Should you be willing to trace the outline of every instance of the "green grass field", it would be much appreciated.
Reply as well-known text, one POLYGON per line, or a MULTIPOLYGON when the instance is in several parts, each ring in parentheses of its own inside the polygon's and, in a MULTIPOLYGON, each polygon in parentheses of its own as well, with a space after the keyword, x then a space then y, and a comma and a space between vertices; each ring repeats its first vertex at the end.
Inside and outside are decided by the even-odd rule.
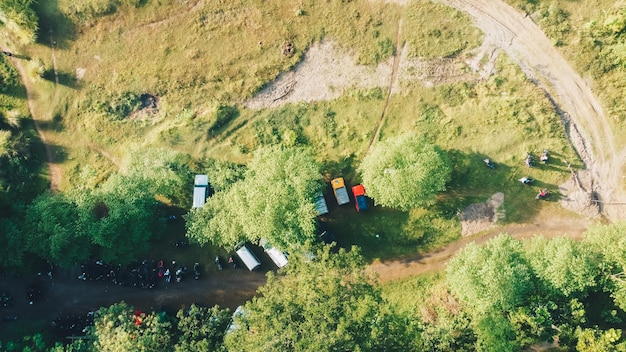
MULTIPOLYGON (((402 42, 406 43, 409 57, 432 58, 454 58, 480 45, 482 34, 470 24, 469 17, 442 5, 420 0, 406 7, 375 1, 245 1, 222 3, 207 1, 148 1, 138 7, 123 5, 111 14, 72 24, 69 0, 39 3, 42 29, 38 44, 22 48, 29 56, 42 61, 48 73, 54 68, 53 56, 61 84, 55 85, 53 75, 35 82, 37 112, 45 121, 47 139, 58 148, 56 156, 64 171, 64 189, 75 188, 87 164, 100 181, 116 169, 116 163, 134 146, 171 148, 190 155, 198 165, 211 158, 247 163, 256 147, 272 144, 309 145, 315 150, 326 178, 342 175, 351 185, 361 181, 355 172, 375 132, 386 98, 386 87, 361 90, 353 89, 337 99, 309 104, 297 103, 271 109, 249 110, 240 103, 299 62, 310 45, 322 39, 331 41, 361 64, 374 65, 391 57, 395 52, 398 23, 403 20, 402 42), (144 93, 158 97, 159 111, 124 114, 137 108, 137 98, 144 93), (282 52, 288 42, 296 49, 290 57, 282 52)), ((484 81, 462 81, 427 87, 416 81, 400 81, 401 92, 392 96, 380 139, 403 133, 423 134, 449 152, 456 166, 448 189, 431 208, 402 212, 376 207, 369 213, 357 214, 351 206, 333 210, 327 224, 337 234, 341 245, 358 244, 368 259, 395 257, 439 247, 461 236, 456 213, 470 203, 486 201, 494 192, 505 192, 505 222, 522 222, 532 217, 541 206, 556 207, 556 203, 538 204, 534 199, 535 190, 515 181, 522 176, 537 178, 539 186, 554 189, 569 176, 564 159, 581 166, 565 138, 559 119, 542 93, 504 55, 498 59, 497 74, 484 81), (527 151, 538 157, 544 147, 551 151, 554 163, 528 170, 522 164, 527 151), (492 172, 481 161, 488 156, 498 165, 492 172)))

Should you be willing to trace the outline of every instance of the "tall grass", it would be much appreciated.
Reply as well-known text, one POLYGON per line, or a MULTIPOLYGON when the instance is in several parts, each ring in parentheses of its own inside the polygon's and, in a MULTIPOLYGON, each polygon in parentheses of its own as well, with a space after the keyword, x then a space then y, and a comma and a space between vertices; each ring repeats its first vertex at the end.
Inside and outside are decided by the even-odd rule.
POLYGON ((455 11, 444 5, 426 0, 410 1, 405 10, 403 20, 403 36, 406 41, 410 57, 435 58, 456 56, 464 50, 476 47, 480 44, 482 34, 480 30, 468 25, 469 17, 465 14, 455 11))
POLYGON ((381 284, 382 294, 385 299, 400 310, 414 315, 419 317, 419 312, 434 288, 444 283, 445 275, 443 272, 438 271, 412 277, 402 280, 381 284), (407 293, 411 293, 411 299, 407 299, 407 293))

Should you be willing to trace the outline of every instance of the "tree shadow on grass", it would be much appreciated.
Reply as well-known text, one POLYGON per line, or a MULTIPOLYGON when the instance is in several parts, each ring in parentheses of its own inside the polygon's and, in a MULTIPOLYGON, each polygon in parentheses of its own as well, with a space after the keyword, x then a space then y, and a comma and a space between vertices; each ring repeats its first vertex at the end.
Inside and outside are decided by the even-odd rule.
POLYGON ((24 86, 16 86, 12 85, 10 86, 5 86, 6 89, 0 91, 0 94, 2 94, 18 99, 22 100, 26 100, 27 98, 27 92, 24 86))
POLYGON ((57 78, 59 84, 67 87, 75 89, 80 88, 79 82, 75 75, 66 72, 60 71, 56 71, 56 75, 54 70, 47 70, 43 73, 42 78, 51 82, 56 82, 57 78))
POLYGON ((64 129, 64 125, 62 120, 62 116, 59 114, 55 114, 53 118, 51 120, 39 121, 38 122, 39 129, 43 131, 61 131, 64 129))
POLYGON ((347 184, 351 181, 356 179, 356 168, 355 170, 356 157, 354 153, 340 160, 336 160, 324 161, 321 168, 324 179, 326 182, 330 182, 333 179, 339 177, 343 177, 347 184))
POLYGON ((76 36, 76 27, 72 20, 60 11, 58 4, 58 0, 47 0, 45 1, 37 1, 33 3, 33 7, 39 19, 38 43, 46 46, 67 49, 69 46, 69 41, 75 40, 76 36))

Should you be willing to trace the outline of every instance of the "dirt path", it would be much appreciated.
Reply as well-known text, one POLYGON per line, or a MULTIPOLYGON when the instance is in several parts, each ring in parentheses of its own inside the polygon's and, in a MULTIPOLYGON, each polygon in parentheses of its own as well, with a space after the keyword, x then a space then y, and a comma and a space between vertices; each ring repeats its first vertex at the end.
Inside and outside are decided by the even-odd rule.
POLYGON ((108 160, 119 170, 121 168, 121 164, 119 160, 109 152, 106 150, 98 146, 91 142, 87 142, 88 147, 108 160))
POLYGON ((602 209, 608 219, 617 220, 626 218, 626 206, 618 205, 626 201, 626 195, 623 187, 624 181, 621 174, 625 161, 626 149, 618 150, 614 142, 613 132, 599 102, 584 79, 574 70, 530 17, 519 12, 500 0, 438 0, 441 2, 467 13, 474 19, 475 25, 484 32, 487 40, 503 50, 519 65, 529 78, 545 91, 558 106, 567 132, 573 145, 584 162, 592 177, 591 190, 597 192, 602 204, 607 203, 602 209))
POLYGON ((475 236, 465 237, 439 250, 422 255, 415 256, 389 261, 376 261, 369 267, 379 276, 379 282, 383 283, 398 280, 432 271, 443 269, 450 258, 460 250, 472 242, 482 244, 502 233, 506 233, 518 239, 526 239, 538 235, 550 238, 565 235, 577 239, 582 239, 583 232, 593 223, 586 219, 557 218, 557 219, 550 218, 546 221, 545 217, 539 216, 529 224, 516 224, 495 228, 481 233, 475 236))
MULTIPOLYGON (((45 150, 50 181, 50 189, 54 192, 59 192, 62 179, 61 169, 55 161, 55 159, 49 146, 45 134, 40 127, 38 121, 46 121, 36 114, 35 103, 35 97, 33 93, 30 81, 21 60, 23 59, 15 57, 9 57, 19 74, 22 82, 26 90, 27 96, 27 102, 34 126, 44 146, 45 150)), ((1 48, 4 51, 11 51, 6 46, 2 45, 1 48)))
POLYGON ((62 315, 71 314, 82 314, 123 300, 141 310, 150 311, 165 308, 176 311, 182 306, 188 306, 193 303, 208 306, 218 305, 223 308, 227 307, 232 309, 252 298, 256 293, 257 288, 266 282, 265 272, 249 272, 243 269, 231 269, 207 271, 198 281, 188 278, 180 283, 170 282, 169 284, 162 282, 154 289, 145 289, 130 287, 123 287, 99 281, 78 281, 78 271, 66 269, 55 274, 53 278, 37 276, 14 278, 0 277, 0 291, 7 291, 13 296, 12 307, 2 309, 2 315, 15 315, 20 320, 46 320, 51 321, 62 315), (43 300, 32 305, 28 305, 27 288, 35 282, 43 288, 43 300))
POLYGON ((398 23, 398 26, 396 38, 396 47, 395 54, 393 58, 392 68, 391 72, 389 85, 387 95, 385 102, 377 127, 373 136, 369 143, 367 151, 365 155, 369 154, 372 147, 379 137, 381 129, 383 127, 391 96, 394 90, 395 82, 396 84, 400 64, 400 60, 402 56, 404 45, 401 39, 402 35, 402 26, 403 22, 401 18, 398 23))

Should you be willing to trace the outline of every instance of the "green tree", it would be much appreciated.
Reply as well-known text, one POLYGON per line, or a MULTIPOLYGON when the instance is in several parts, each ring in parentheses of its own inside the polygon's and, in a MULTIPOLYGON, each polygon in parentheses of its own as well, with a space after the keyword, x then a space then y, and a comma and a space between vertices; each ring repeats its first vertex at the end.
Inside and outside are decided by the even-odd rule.
POLYGON ((17 219, 13 218, 0 218, 0 257, 4 267, 18 267, 22 265, 23 261, 23 256, 25 249, 26 238, 21 226, 17 223, 17 219))
POLYGON ((454 312, 450 312, 440 306, 432 306, 428 308, 436 310, 436 317, 435 321, 429 322, 421 322, 420 327, 422 332, 420 346, 419 350, 426 351, 455 351, 459 352, 464 351, 475 351, 476 336, 471 326, 471 316, 461 309, 458 309, 454 312))
POLYGON ((450 180, 452 170, 450 162, 445 152, 435 145, 429 143, 423 138, 408 135, 404 135, 377 144, 363 160, 359 168, 364 185, 369 195, 380 205, 406 210, 432 203, 437 193, 445 190, 446 183, 450 180))
POLYGON ((626 342, 622 337, 621 330, 617 329, 601 330, 597 328, 589 328, 581 329, 579 328, 577 332, 578 338, 578 342, 576 346, 576 350, 582 352, 621 352, 626 351, 626 342))
POLYGON ((219 192, 227 190, 234 184, 239 181, 244 179, 245 170, 246 170, 245 166, 225 161, 213 159, 209 159, 201 168, 206 171, 206 173, 209 177, 209 182, 214 191, 219 192))
POLYGON ((143 313, 136 311, 130 306, 122 302, 98 310, 95 317, 94 324, 88 331, 87 337, 94 339, 94 349, 99 352, 114 351, 173 351, 172 334, 172 325, 164 313, 143 313))
POLYGON ((94 254, 106 262, 127 263, 135 259, 137 254, 148 250, 151 239, 158 237, 164 229, 164 219, 158 215, 158 203, 143 181, 141 177, 124 176, 117 174, 112 176, 99 188, 91 192, 83 192, 74 196, 79 207, 79 217, 77 221, 80 232, 88 234, 91 241, 95 246, 94 254))
POLYGON ((616 304, 623 310, 626 310, 626 221, 614 224, 593 226, 585 232, 585 237, 581 245, 594 251, 601 256, 599 267, 603 282, 602 284, 607 291, 611 292, 616 304))
POLYGON ((487 312, 492 310, 506 312, 526 303, 528 294, 534 290, 535 276, 526 258, 522 243, 507 235, 501 235, 481 246, 471 243, 454 257, 448 264, 446 270, 447 274, 446 278, 453 294, 457 296, 465 305, 473 308, 478 312, 487 312))
POLYGON ((187 310, 180 310, 177 314, 178 321, 177 326, 179 336, 178 342, 175 346, 175 351, 180 352, 209 352, 224 350, 223 344, 224 336, 231 320, 231 312, 227 309, 220 309, 217 305, 211 308, 201 307, 194 304, 187 310))
POLYGON ((192 178, 192 174, 188 166, 190 159, 189 155, 178 152, 170 149, 133 146, 128 151, 122 159, 120 167, 120 173, 128 177, 132 178, 134 182, 140 183, 148 191, 152 194, 156 194, 171 198, 174 203, 179 204, 185 199, 189 199, 189 189, 192 178))
POLYGON ((77 228, 79 211, 76 204, 65 195, 47 192, 35 199, 27 208, 25 225, 27 234, 26 247, 29 251, 62 266, 68 266, 84 260, 89 256, 91 244, 86 234, 77 228))
POLYGON ((259 290, 260 296, 247 303, 243 314, 235 318, 235 324, 240 327, 226 335, 225 343, 229 350, 238 351, 406 351, 414 350, 418 334, 413 330, 409 321, 398 314, 382 299, 380 291, 373 286, 371 277, 365 273, 363 259, 354 247, 349 253, 342 249, 336 254, 332 254, 327 247, 315 253, 314 258, 304 255, 292 254, 284 278, 269 274, 267 284, 259 290))
POLYGON ((244 179, 235 183, 229 188, 210 197, 203 208, 191 211, 186 217, 188 236, 201 243, 210 242, 230 248, 236 243, 243 240, 254 242, 266 237, 275 247, 286 249, 292 244, 302 244, 308 239, 314 239, 316 210, 314 204, 314 195, 322 189, 322 183, 318 165, 308 150, 301 148, 289 148, 274 146, 258 150, 245 173, 244 179))
POLYGON ((551 295, 557 294, 567 297, 574 295, 579 296, 585 296, 588 289, 596 285, 597 270, 599 263, 599 258, 597 254, 579 242, 567 237, 560 237, 549 239, 542 237, 535 237, 530 243, 527 250, 527 257, 535 273, 542 281, 551 295))
POLYGON ((491 311, 480 315, 477 319, 474 330, 475 330, 477 337, 477 342, 476 347, 477 351, 496 352, 518 351, 521 347, 515 339, 515 331, 509 320, 499 312, 495 311, 491 311))

